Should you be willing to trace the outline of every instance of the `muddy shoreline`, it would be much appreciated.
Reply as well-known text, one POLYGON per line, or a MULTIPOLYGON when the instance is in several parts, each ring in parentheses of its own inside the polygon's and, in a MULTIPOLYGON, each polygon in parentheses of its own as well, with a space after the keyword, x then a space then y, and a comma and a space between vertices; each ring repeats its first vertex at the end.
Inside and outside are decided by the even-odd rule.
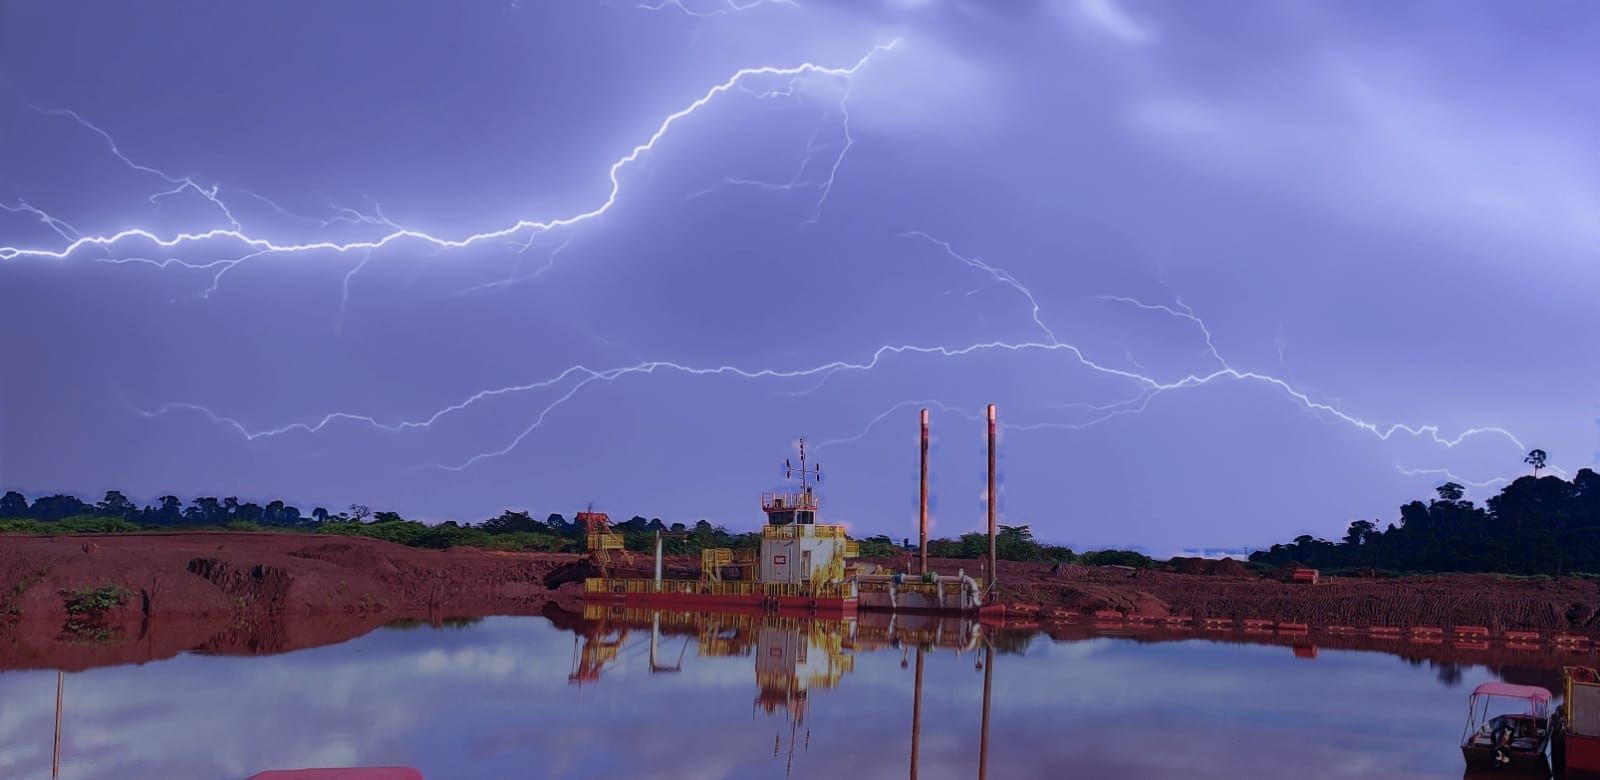
MULTIPOLYGON (((439 624, 450 619, 500 615, 545 615, 560 625, 582 619, 579 555, 493 552, 476 549, 425 550, 369 539, 328 535, 204 532, 57 536, 7 536, 0 540, 0 670, 46 668, 74 670, 112 664, 141 663, 185 653, 268 654, 343 642, 400 619, 439 624), (96 592, 117 597, 94 601, 96 592)), ((1532 631, 1600 637, 1600 584, 1579 578, 1515 579, 1486 575, 1446 575, 1392 579, 1333 578, 1313 586, 1263 579, 1237 567, 1211 567, 1211 574, 1000 562, 1001 597, 1017 616, 1047 624, 1069 614, 1269 620, 1321 629, 1332 626, 1483 626, 1491 632, 1532 631)), ((694 577, 697 560, 674 555, 667 560, 668 577, 694 577)), ((977 560, 933 560, 936 571, 977 573, 977 560)), ((907 559, 866 561, 903 569, 907 559)), ((1322 640, 1337 647, 1352 639, 1322 640)), ((650 562, 639 558, 640 577, 650 562)))

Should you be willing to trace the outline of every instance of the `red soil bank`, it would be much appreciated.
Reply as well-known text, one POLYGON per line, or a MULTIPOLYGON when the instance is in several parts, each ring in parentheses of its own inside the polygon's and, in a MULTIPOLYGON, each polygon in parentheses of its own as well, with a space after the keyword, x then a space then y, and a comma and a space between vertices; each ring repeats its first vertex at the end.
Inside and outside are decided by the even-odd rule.
POLYGON ((571 555, 506 553, 463 548, 441 551, 417 549, 370 539, 325 535, 250 533, 181 533, 0 537, 0 669, 38 666, 80 668, 103 663, 164 657, 190 649, 226 653, 274 652, 343 641, 395 619, 538 613, 550 601, 579 608, 581 586, 545 587, 544 576, 577 558, 571 555), (125 603, 94 616, 69 615, 63 592, 102 588, 112 584, 128 591, 125 603))
MULTIPOLYGON (((1149 570, 1000 561, 1000 595, 1006 602, 1090 613, 1103 610, 1159 616, 1219 617, 1228 619, 1263 618, 1312 626, 1483 626, 1496 635, 1506 630, 1567 631, 1594 635, 1600 632, 1600 584, 1583 578, 1517 579, 1479 573, 1391 578, 1324 577, 1319 585, 1288 583, 1256 575, 1238 561, 1185 559, 1176 564, 1177 571, 1149 570)), ((981 560, 930 559, 930 567, 942 573, 953 573, 960 567, 977 577, 981 560)), ((906 558, 873 562, 906 569, 906 558)))
MULTIPOLYGON (((162 658, 188 650, 217 653, 269 653, 343 641, 401 617, 428 620, 498 614, 541 614, 554 607, 581 613, 581 579, 594 573, 577 555, 493 552, 475 549, 424 550, 368 539, 326 534, 198 533, 0 537, 0 668, 77 668, 162 658), (68 613, 63 593, 110 585, 128 590, 126 602, 89 621, 68 613)), ((1178 561, 1173 572, 1001 561, 999 598, 1046 618, 1066 612, 1235 619, 1262 618, 1320 628, 1347 626, 1482 626, 1497 636, 1510 629, 1594 635, 1600 632, 1600 584, 1579 578, 1511 579, 1489 575, 1449 575, 1392 579, 1326 578, 1318 585, 1287 583, 1254 575, 1237 561, 1178 561)), ((981 560, 932 559, 935 571, 981 576, 981 560)), ((698 557, 670 556, 664 568, 670 578, 696 578, 698 557)), ((623 576, 649 576, 652 562, 640 554, 623 576)), ((866 561, 906 570, 911 559, 866 561)))

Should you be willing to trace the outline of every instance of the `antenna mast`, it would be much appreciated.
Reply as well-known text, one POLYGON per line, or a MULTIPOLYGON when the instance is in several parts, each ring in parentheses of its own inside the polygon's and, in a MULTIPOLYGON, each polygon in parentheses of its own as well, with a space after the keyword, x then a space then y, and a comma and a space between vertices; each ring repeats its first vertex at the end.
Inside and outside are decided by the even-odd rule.
POLYGON ((792 479, 797 473, 801 480, 803 492, 810 492, 809 478, 814 477, 816 482, 820 482, 822 478, 819 464, 814 464, 809 468, 806 464, 805 440, 803 436, 799 440, 799 463, 798 467, 792 465, 789 459, 785 459, 785 477, 792 479))

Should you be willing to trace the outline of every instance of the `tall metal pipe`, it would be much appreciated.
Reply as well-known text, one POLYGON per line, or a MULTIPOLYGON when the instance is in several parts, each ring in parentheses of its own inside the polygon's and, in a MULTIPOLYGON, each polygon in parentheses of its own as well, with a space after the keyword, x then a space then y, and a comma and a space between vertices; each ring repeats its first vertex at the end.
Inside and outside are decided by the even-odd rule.
POLYGON ((929 409, 923 408, 920 415, 920 447, 921 451, 920 468, 919 540, 920 564, 919 574, 926 573, 928 569, 927 535, 928 525, 928 460, 930 436, 929 431, 929 409))
POLYGON ((997 499, 996 482, 996 405, 990 404, 987 409, 988 467, 987 512, 989 543, 989 584, 996 582, 998 577, 996 538, 997 534, 996 517, 996 503, 997 499))
POLYGON ((658 593, 661 589, 663 577, 663 544, 660 531, 657 531, 655 537, 655 558, 654 577, 655 589, 658 593))

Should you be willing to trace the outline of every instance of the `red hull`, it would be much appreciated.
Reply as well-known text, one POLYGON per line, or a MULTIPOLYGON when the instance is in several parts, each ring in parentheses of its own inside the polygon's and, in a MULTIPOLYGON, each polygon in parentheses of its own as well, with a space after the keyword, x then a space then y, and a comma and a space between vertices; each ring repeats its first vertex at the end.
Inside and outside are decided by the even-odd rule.
POLYGON ((672 609, 688 609, 726 607, 759 609, 775 607, 780 612, 836 614, 854 614, 857 609, 857 600, 853 598, 824 598, 752 595, 683 593, 602 593, 585 593, 586 604, 644 606, 672 609))

